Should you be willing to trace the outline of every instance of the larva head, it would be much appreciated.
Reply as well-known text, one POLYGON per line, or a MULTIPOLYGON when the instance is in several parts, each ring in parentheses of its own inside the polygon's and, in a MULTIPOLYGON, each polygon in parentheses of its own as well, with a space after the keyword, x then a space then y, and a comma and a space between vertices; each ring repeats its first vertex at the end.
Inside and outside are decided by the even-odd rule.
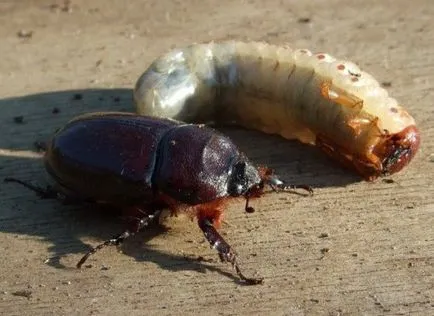
POLYGON ((384 157, 382 161, 382 175, 389 175, 397 172, 404 168, 412 159, 418 150, 420 145, 420 134, 418 129, 413 125, 407 127, 400 132, 389 136, 388 137, 384 145, 384 149, 383 154, 379 157, 384 157))

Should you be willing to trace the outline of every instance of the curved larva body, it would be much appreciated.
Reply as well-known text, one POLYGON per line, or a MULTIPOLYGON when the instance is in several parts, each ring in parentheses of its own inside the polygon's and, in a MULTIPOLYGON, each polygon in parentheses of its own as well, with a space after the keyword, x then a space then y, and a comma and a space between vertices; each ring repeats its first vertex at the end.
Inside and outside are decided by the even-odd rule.
POLYGON ((354 63, 338 60, 327 54, 322 53, 314 54, 304 49, 298 50, 256 42, 246 43, 233 41, 220 43, 197 44, 181 49, 176 49, 157 59, 138 80, 134 92, 134 98, 138 114, 168 117, 188 122, 198 122, 235 123, 244 127, 280 135, 288 139, 298 139, 305 143, 315 144, 336 159, 353 167, 367 179, 372 180, 379 176, 399 171, 409 162, 418 149, 420 140, 414 119, 386 92, 372 76, 362 71, 354 63))

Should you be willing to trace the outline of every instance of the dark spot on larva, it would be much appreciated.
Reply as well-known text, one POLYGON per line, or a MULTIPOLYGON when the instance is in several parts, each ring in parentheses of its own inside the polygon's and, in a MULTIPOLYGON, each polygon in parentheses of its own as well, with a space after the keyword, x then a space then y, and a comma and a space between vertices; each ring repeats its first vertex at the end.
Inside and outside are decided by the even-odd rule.
POLYGON ((304 49, 301 49, 300 52, 301 53, 305 54, 309 52, 308 51, 304 49))
POLYGON ((339 64, 338 66, 337 64, 337 69, 340 70, 344 70, 345 69, 345 65, 341 64, 339 64))
POLYGON ((116 96, 116 98, 115 96, 113 100, 115 101, 113 102, 119 102, 120 101, 120 97, 116 96))
POLYGON ((83 97, 82 94, 78 93, 76 94, 74 94, 72 98, 72 100, 82 100, 83 97))
POLYGON ((358 77, 352 77, 351 80, 352 82, 356 82, 359 81, 358 77))
POLYGON ((310 21, 312 20, 308 17, 303 17, 298 19, 298 23, 302 23, 304 24, 312 22, 310 21))
POLYGON ((392 82, 388 81, 384 81, 381 83, 382 87, 391 87, 392 86, 392 82))
POLYGON ((355 73, 350 70, 348 70, 348 73, 352 76, 357 77, 361 77, 361 73, 355 73))
POLYGON ((318 59, 320 60, 325 59, 325 55, 323 54, 318 54, 317 56, 317 60, 318 59))
POLYGON ((390 110, 392 113, 398 113, 398 109, 394 107, 391 107, 390 110))

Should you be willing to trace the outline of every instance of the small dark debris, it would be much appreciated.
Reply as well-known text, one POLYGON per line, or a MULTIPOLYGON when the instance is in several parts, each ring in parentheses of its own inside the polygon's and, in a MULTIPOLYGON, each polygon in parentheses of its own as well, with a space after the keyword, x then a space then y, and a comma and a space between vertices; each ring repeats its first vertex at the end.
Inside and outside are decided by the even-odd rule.
POLYGON ((409 262, 407 265, 408 268, 410 268, 414 266, 414 263, 413 262, 409 262))
POLYGON ((330 250, 329 248, 323 248, 320 250, 322 254, 328 253, 330 250))
POLYGON ((310 299, 311 302, 315 303, 319 303, 319 300, 317 299, 310 299))
POLYGON ((393 183, 394 183, 396 182, 392 179, 382 179, 382 182, 390 184, 393 183))
POLYGON ((357 253, 353 253, 352 256, 354 257, 358 257, 358 254, 357 253))
POLYGON ((18 291, 12 292, 11 294, 15 296, 19 296, 28 298, 29 299, 30 299, 32 295, 32 291, 28 290, 20 290, 18 291))
POLYGON ((56 114, 60 113, 60 109, 56 107, 55 106, 52 110, 52 114, 56 114))
POLYGON ((73 101, 78 100, 82 100, 83 98, 82 94, 78 93, 76 94, 74 94, 72 98, 72 100, 75 100, 73 101))
POLYGON ((24 123, 24 116, 15 116, 13 119, 16 124, 20 124, 24 123))
POLYGON ((86 266, 84 267, 89 269, 93 267, 93 265, 91 264, 85 265, 86 266))
POLYGON ((98 67, 102 64, 103 60, 102 59, 98 59, 100 60, 96 61, 95 66, 98 67))
POLYGON ((103 265, 101 268, 102 271, 106 271, 110 269, 110 267, 103 265))
POLYGON ((105 99, 103 97, 99 97, 98 99, 99 101, 103 101, 105 99))
POLYGON ((21 30, 17 32, 17 35, 19 38, 23 38, 27 39, 32 38, 33 34, 33 31, 27 30, 21 30))
POLYGON ((72 12, 71 1, 69 0, 64 0, 63 3, 63 5, 55 4, 50 5, 50 9, 54 11, 58 11, 59 10, 63 12, 70 13, 72 12))
POLYGON ((301 23, 306 24, 311 22, 311 18, 307 17, 303 17, 301 18, 300 18, 296 21, 299 23, 301 23))
POLYGON ((382 87, 391 87, 392 86, 392 82, 390 81, 384 81, 381 83, 382 87))
POLYGON ((119 102, 120 101, 120 97, 117 96, 113 98, 114 102, 119 102))
POLYGON ((322 233, 317 237, 320 238, 325 238, 329 237, 328 233, 322 233))
POLYGON ((200 262, 204 262, 211 263, 215 261, 211 258, 206 258, 202 256, 200 256, 196 258, 196 261, 200 262))

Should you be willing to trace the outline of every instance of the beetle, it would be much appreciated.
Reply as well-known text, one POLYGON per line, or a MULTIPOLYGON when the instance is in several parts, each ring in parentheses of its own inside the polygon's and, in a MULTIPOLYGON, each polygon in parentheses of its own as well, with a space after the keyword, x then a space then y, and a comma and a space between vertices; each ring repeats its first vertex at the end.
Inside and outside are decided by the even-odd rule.
POLYGON ((44 163, 47 172, 55 180, 55 186, 44 189, 14 178, 5 178, 6 182, 17 182, 36 192, 43 198, 71 199, 88 202, 109 204, 134 213, 136 218, 125 231, 90 250, 78 263, 77 268, 81 267, 90 255, 109 245, 119 245, 127 238, 158 220, 163 208, 167 208, 174 214, 185 212, 197 220, 200 228, 212 248, 216 249, 222 262, 230 262, 241 281, 247 284, 262 284, 263 278, 247 278, 240 270, 235 252, 216 230, 220 227, 222 215, 226 202, 233 198, 244 197, 246 201, 245 211, 250 212, 254 210, 249 204, 249 199, 256 198, 269 191, 263 190, 267 184, 275 191, 294 192, 294 189, 301 188, 312 194, 312 189, 305 185, 288 185, 281 181, 268 167, 255 167, 230 139, 214 129, 199 124, 188 124, 178 121, 121 112, 96 112, 81 115, 73 119, 55 133, 45 148, 44 163))

